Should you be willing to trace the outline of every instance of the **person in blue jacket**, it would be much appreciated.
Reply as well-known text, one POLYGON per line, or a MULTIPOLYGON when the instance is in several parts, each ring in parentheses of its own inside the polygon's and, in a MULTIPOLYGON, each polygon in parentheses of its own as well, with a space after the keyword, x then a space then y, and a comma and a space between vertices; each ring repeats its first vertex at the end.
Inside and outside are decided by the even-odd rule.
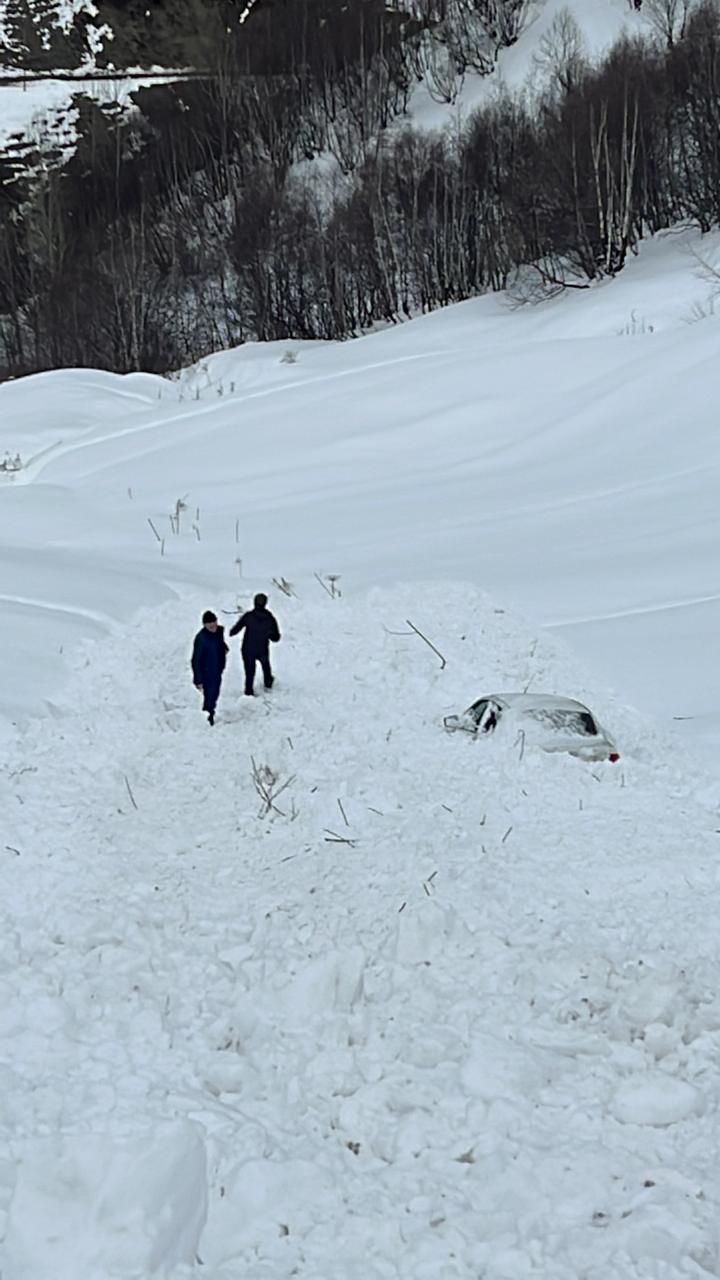
POLYGON ((191 662, 195 687, 203 692, 203 711, 208 712, 208 722, 212 726, 215 720, 215 711, 220 691, 228 648, 224 636, 224 628, 218 624, 216 614, 207 610, 202 617, 203 626, 195 637, 191 662))
POLYGON ((256 663, 260 662, 266 689, 271 689, 274 681, 269 656, 269 645, 280 641, 281 637, 275 617, 267 608, 267 596, 261 592, 254 596, 254 608, 244 613, 232 627, 228 635, 232 637, 244 630, 241 650, 245 676, 245 694, 253 697, 256 663))

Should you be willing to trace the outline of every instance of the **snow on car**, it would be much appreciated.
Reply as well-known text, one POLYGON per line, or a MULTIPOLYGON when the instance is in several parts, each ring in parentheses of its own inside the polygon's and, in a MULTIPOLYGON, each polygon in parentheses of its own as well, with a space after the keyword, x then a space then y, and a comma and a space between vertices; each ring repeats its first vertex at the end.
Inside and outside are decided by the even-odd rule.
POLYGON ((484 696, 476 701, 461 714, 446 716, 443 723, 448 731, 462 730, 478 737, 512 733, 522 743, 538 746, 547 752, 567 752, 584 760, 617 762, 620 757, 613 741, 588 708, 574 699, 540 693, 504 693, 484 696))

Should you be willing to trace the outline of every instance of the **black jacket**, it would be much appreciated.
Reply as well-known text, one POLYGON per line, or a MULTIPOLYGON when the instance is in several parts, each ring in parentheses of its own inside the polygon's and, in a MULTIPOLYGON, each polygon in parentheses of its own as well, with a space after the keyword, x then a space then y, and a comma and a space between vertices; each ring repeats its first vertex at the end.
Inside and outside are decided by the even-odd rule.
POLYGON ((228 649, 224 636, 224 629, 219 625, 214 633, 209 631, 204 626, 195 638, 191 662, 194 683, 200 685, 220 683, 226 663, 226 656, 228 649))
POLYGON ((236 635, 243 629, 242 651, 246 656, 262 657, 268 654, 270 642, 278 642, 281 638, 277 622, 273 614, 265 608, 260 609, 256 607, 242 615, 240 619, 234 624, 229 633, 231 637, 236 635))

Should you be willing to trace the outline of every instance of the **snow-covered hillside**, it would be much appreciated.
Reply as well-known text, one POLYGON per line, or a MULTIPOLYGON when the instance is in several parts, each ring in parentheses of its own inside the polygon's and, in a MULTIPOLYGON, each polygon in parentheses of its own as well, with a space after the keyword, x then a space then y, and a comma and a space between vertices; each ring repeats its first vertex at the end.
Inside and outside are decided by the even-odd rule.
POLYGON ((21 454, 23 469, 0 485, 3 663, 0 702, 7 715, 39 709, 60 678, 65 648, 188 584, 243 591, 243 579, 310 578, 313 572, 337 572, 353 593, 379 582, 433 577, 468 580, 562 631, 627 700, 656 715, 717 741, 719 712, 714 652, 720 622, 718 594, 717 434, 714 401, 719 334, 713 290, 693 253, 713 263, 717 241, 688 234, 663 237, 647 245, 617 281, 536 307, 515 308, 504 298, 486 297, 347 344, 252 345, 215 357, 177 380, 73 371, 45 374, 0 387, 0 453, 21 454), (178 499, 186 501, 179 538, 171 532, 170 516, 178 499), (163 556, 148 519, 164 540, 163 556))
MULTIPOLYGON (((44 148, 58 149, 62 155, 76 142, 74 128, 77 113, 71 102, 79 90, 106 105, 128 106, 134 91, 164 78, 161 66, 134 66, 122 80, 87 78, 98 65, 98 54, 103 52, 103 66, 112 52, 116 33, 101 17, 93 0, 33 0, 31 29, 44 50, 57 49, 57 61, 51 64, 59 72, 73 71, 81 79, 30 79, 21 83, 11 83, 28 52, 11 34, 11 0, 0 0, 0 151, 21 158, 41 140, 44 148), (69 59, 63 43, 81 18, 80 39, 83 46, 82 56, 69 59)), ((428 77, 417 83, 406 114, 397 123, 403 125, 409 120, 426 129, 453 127, 478 105, 507 87, 518 90, 546 79, 549 72, 542 51, 558 15, 566 13, 577 23, 583 53, 591 59, 602 55, 622 33, 651 35, 653 28, 646 12, 631 10, 626 0, 534 0, 525 29, 514 46, 498 50, 495 71, 484 76, 470 69, 457 83, 452 102, 439 102, 428 77)))
POLYGON ((440 101, 430 77, 417 86, 411 99, 410 116, 423 128, 433 129, 456 126, 458 121, 464 121, 474 108, 506 90, 518 92, 539 87, 552 76, 553 58, 550 51, 563 46, 555 34, 558 22, 565 21, 576 27, 578 51, 591 61, 601 58, 622 35, 648 37, 657 33, 648 12, 631 8, 627 0, 537 0, 529 9, 528 20, 515 45, 499 50, 495 70, 488 76, 469 70, 456 84, 456 94, 451 102, 440 101))
POLYGON ((4 1280, 254 1279, 419 1280, 552 1276, 556 1280, 674 1280, 717 1274, 719 1005, 716 991, 717 787, 682 770, 668 739, 594 689, 567 653, 470 587, 422 584, 358 597, 279 599, 278 685, 269 698, 242 699, 235 653, 214 731, 201 718, 187 667, 188 643, 209 593, 152 612, 82 657, 49 722, 36 722, 13 746, 2 783, 5 826, 2 962, 3 1128, 0 1203, 7 1216, 0 1264, 4 1280), (438 719, 470 693, 519 681, 588 695, 624 745, 623 764, 597 766, 443 734, 438 719), (252 784, 252 759, 275 776, 276 808, 267 813, 252 784), (446 669, 416 636, 393 636, 409 616, 443 646, 446 669))

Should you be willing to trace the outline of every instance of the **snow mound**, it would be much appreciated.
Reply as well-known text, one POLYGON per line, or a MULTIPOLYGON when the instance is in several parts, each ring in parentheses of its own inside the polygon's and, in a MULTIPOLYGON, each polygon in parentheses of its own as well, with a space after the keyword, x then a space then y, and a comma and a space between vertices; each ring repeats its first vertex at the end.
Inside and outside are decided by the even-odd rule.
POLYGON ((657 1126, 671 1125, 703 1111, 703 1100, 700 1091, 683 1081, 656 1073, 637 1081, 628 1081, 620 1087, 611 1104, 611 1110, 616 1119, 624 1123, 657 1126))

